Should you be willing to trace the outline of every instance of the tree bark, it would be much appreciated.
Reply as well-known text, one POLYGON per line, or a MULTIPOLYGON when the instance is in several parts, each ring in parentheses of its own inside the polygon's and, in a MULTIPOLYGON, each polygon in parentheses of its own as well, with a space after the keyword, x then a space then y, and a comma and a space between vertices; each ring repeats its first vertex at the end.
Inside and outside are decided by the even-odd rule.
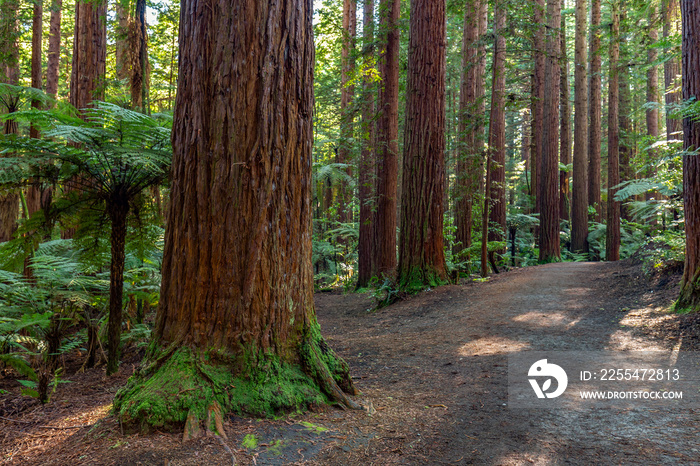
POLYGON ((58 86, 59 67, 60 61, 61 19, 62 0, 51 0, 51 6, 50 25, 49 34, 47 56, 47 64, 46 93, 51 97, 56 98, 58 86))
MULTIPOLYGON (((560 130, 560 156, 561 164, 568 165, 571 163, 571 115, 568 54, 567 56, 566 21, 564 15, 562 15, 561 24, 561 55, 560 114, 561 127, 560 130)), ((569 178, 569 173, 565 170, 560 170, 559 177, 560 199, 560 218, 563 220, 569 220, 570 195, 569 178)))
MULTIPOLYGON (((489 197, 490 202, 489 227, 488 241, 506 241, 506 222, 505 172, 506 132, 505 109, 506 77, 505 61, 506 57, 506 40, 502 32, 506 26, 506 8, 502 0, 495 2, 494 16, 495 20, 494 31, 495 36, 492 81, 492 93, 489 129, 488 150, 491 162, 490 192, 489 197)), ((499 248, 499 253, 504 253, 506 248, 499 248)))
POLYGON ((70 102, 76 109, 81 110, 88 107, 93 100, 104 100, 104 81, 106 70, 106 4, 103 0, 97 1, 79 0, 76 4, 75 26, 70 89, 70 102))
POLYGON ((109 313, 108 324, 108 342, 107 346, 108 352, 106 372, 108 376, 117 372, 119 367, 120 341, 121 336, 122 318, 123 277, 125 260, 125 249, 127 226, 127 217, 129 209, 128 203, 108 203, 107 208, 111 224, 111 234, 110 238, 111 250, 110 277, 109 313))
POLYGON ((360 209, 358 251, 358 273, 357 288, 366 287, 371 279, 377 275, 377 263, 375 251, 376 245, 376 185, 375 175, 376 167, 375 138, 376 134, 375 115, 374 87, 372 78, 374 58, 374 0, 365 0, 363 7, 363 49, 362 54, 364 61, 363 68, 361 114, 361 135, 362 147, 358 177, 358 189, 360 209))
POLYGON ((588 113, 586 64, 587 60, 586 36, 587 22, 587 0, 577 0, 576 7, 575 63, 575 100, 574 133, 573 171, 572 182, 573 187, 572 198, 572 231, 571 252, 584 252, 588 250, 587 238, 588 234, 588 217, 587 212, 588 196, 588 113))
POLYGON ((472 220, 474 197, 478 190, 481 176, 482 151, 480 138, 476 130, 482 115, 478 114, 479 104, 476 93, 477 81, 483 78, 477 75, 479 68, 479 55, 476 42, 479 37, 479 28, 481 4, 481 0, 470 0, 465 6, 462 48, 462 72, 460 90, 458 140, 458 151, 454 211, 456 231, 454 254, 459 254, 462 250, 470 248, 472 241, 472 220))
MULTIPOLYGON (((681 283, 680 297, 677 306, 681 308, 690 308, 696 311, 700 308, 700 159, 697 154, 700 144, 700 122, 688 115, 683 121, 684 147, 686 152, 683 156, 683 197, 684 201, 686 245, 684 271, 681 283)), ((682 65, 684 72, 682 80, 683 101, 700 98, 700 38, 700 6, 695 0, 681 0, 682 30, 683 39, 682 44, 682 65)))
POLYGON ((619 54, 620 18, 619 6, 615 1, 612 5, 612 18, 610 48, 608 110, 608 190, 607 213, 606 244, 606 261, 619 261, 620 237, 620 202, 615 200, 616 186, 620 183, 619 164, 619 54))
MULTIPOLYGON (((653 47, 648 47, 648 62, 646 98, 647 103, 654 103, 653 107, 646 108, 646 123, 647 135, 651 137, 655 141, 659 136, 659 113, 658 106, 659 102, 658 87, 658 67, 654 64, 658 59, 658 50, 653 47)), ((648 34, 649 42, 652 44, 658 41, 658 33, 656 24, 657 18, 657 13, 656 6, 651 5, 649 15, 649 27, 648 34)), ((655 165, 657 157, 657 152, 653 149, 649 149, 647 166, 649 167, 646 175, 650 177, 656 175, 655 165)), ((658 193, 650 192, 646 192, 646 199, 649 200, 658 196, 658 193)))
POLYGON ((534 17, 534 24, 539 25, 534 40, 534 66, 532 86, 532 135, 531 142, 532 146, 531 155, 531 191, 534 198, 534 213, 541 213, 540 180, 540 170, 544 140, 544 99, 545 65, 546 53, 545 0, 535 0, 534 17))
MULTIPOLYGON (((35 0, 33 7, 32 34, 31 78, 31 88, 42 90, 42 40, 43 0, 35 0)), ((41 208, 41 188, 38 184, 34 183, 27 188, 26 195, 27 217, 31 217, 32 214, 41 208)), ((31 124, 30 129, 30 137, 39 139, 40 135, 38 128, 31 124)), ((41 109, 41 102, 36 99, 32 101, 32 108, 41 109)))
POLYGON ((136 0, 135 13, 131 28, 133 37, 130 45, 134 48, 131 52, 132 60, 130 78, 131 104, 133 109, 139 110, 148 113, 148 95, 149 87, 148 83, 149 65, 147 41, 148 41, 146 20, 145 16, 146 8, 146 0, 136 0))
POLYGON ((588 153, 589 157, 588 172, 588 205, 595 209, 593 220, 600 223, 602 219, 601 188, 601 146, 602 120, 601 43, 601 0, 592 0, 591 15, 591 23, 589 89, 589 132, 588 153))
MULTIPOLYGON (((634 155, 633 138, 632 134, 633 130, 631 118, 631 93, 629 75, 628 56, 621 57, 618 74, 619 88, 619 102, 618 106, 619 126, 619 174, 618 183, 633 179, 631 164, 634 155)), ((620 203, 620 207, 621 217, 627 221, 632 220, 628 208, 620 203)), ((621 23, 625 24, 625 17, 623 13, 621 16, 621 23)))
POLYGON ((179 77, 174 119, 171 196, 165 242, 161 296, 150 349, 140 370, 115 400, 115 411, 126 425, 182 426, 186 421, 186 438, 208 413, 236 412, 263 415, 303 408, 329 399, 351 407, 358 407, 345 393, 356 393, 345 363, 335 355, 322 338, 314 311, 311 254, 311 183, 314 49, 311 0, 282 0, 270 3, 251 0, 216 0, 212 3, 182 0, 179 77))
MULTIPOLYGON (((680 58, 672 57, 664 62, 664 75, 666 114, 666 130, 667 140, 679 139, 683 130, 683 125, 680 119, 671 117, 671 109, 675 106, 679 105, 681 101, 681 92, 677 88, 677 78, 681 73, 680 58)), ((679 0, 662 0, 663 30, 663 37, 667 41, 680 32, 679 9, 679 0)), ((664 52, 668 56, 672 55, 675 51, 672 47, 667 47, 664 52)))
POLYGON ((377 220, 377 245, 378 269, 379 275, 394 279, 397 265, 396 242, 398 170, 398 96, 399 74, 399 34, 400 0, 380 0, 380 30, 382 35, 379 42, 381 46, 379 68, 382 85, 379 95, 380 114, 377 127, 378 169, 377 195, 378 199, 377 220))
MULTIPOLYGON (((350 164, 351 142, 353 137, 354 121, 354 113, 351 108, 354 97, 354 87, 351 83, 355 67, 356 12, 356 0, 343 0, 343 17, 342 29, 343 39, 341 51, 341 92, 340 139, 337 154, 337 163, 350 164)), ((348 205, 351 199, 352 195, 345 180, 341 180, 338 187, 338 222, 345 223, 352 220, 352 212, 348 212, 348 205)), ((349 165, 346 171, 350 177, 352 171, 349 165)))
POLYGON ((402 289, 413 291, 428 286, 436 286, 446 280, 446 274, 443 241, 443 226, 445 179, 445 57, 446 35, 445 12, 445 0, 411 0, 411 6, 404 142, 401 215, 399 252, 398 283, 402 289))
POLYGON ((561 4, 560 0, 547 0, 547 11, 549 30, 545 71, 543 149, 540 166, 541 174, 539 189, 541 200, 539 247, 539 262, 549 262, 561 260, 560 246, 559 203, 559 153, 559 130, 560 64, 560 46, 561 4))

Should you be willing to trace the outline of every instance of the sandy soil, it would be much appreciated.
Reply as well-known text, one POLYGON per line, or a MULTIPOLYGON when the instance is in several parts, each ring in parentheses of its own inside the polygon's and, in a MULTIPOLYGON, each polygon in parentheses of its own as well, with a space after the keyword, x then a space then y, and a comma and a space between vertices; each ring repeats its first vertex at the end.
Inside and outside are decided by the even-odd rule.
MULTIPOLYGON (((118 422, 107 415, 112 397, 139 360, 124 363, 117 378, 106 379, 102 368, 72 377, 58 389, 51 404, 42 407, 12 391, 0 400, 0 449, 4 464, 187 465, 250 464, 271 465, 294 464, 337 465, 438 464, 526 465, 533 464, 700 464, 699 412, 640 409, 594 409, 537 410, 509 408, 507 393, 507 355, 531 350, 698 350, 700 319, 696 316, 677 316, 665 311, 677 292, 677 275, 659 275, 650 280, 642 274, 638 264, 624 263, 562 263, 516 270, 496 276, 488 282, 448 286, 428 291, 375 312, 370 295, 321 293, 316 296, 318 318, 329 344, 348 361, 367 410, 351 412, 330 408, 277 420, 244 419, 231 416, 226 420, 227 441, 212 437, 181 443, 181 434, 122 435, 118 422)), ((5 388, 14 380, 4 380, 0 385, 5 388)))

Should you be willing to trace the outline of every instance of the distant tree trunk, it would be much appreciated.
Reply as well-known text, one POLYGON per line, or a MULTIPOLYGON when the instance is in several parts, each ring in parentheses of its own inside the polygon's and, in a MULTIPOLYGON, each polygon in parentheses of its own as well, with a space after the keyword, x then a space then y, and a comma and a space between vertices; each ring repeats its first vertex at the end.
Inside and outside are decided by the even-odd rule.
MULTIPOLYGON (((648 107, 646 111, 646 123, 647 135, 656 140, 659 136, 659 115, 658 106, 659 102, 658 87, 658 66, 655 64, 658 59, 658 53, 657 49, 649 46, 647 59, 649 67, 647 71, 647 82, 646 97, 647 103, 654 103, 653 107, 648 107)), ((658 33, 656 24, 657 18, 657 14, 656 5, 651 5, 649 13, 649 24, 648 37, 651 44, 658 42, 658 33)), ((653 149, 649 149, 648 153, 649 163, 646 164, 649 168, 646 174, 648 176, 656 176, 656 171, 654 168, 657 157, 657 152, 653 149)), ((649 200, 659 194, 651 192, 646 192, 646 199, 649 200)))
MULTIPOLYGON (((505 62, 506 58, 506 40, 502 32, 506 26, 506 8, 502 0, 498 0, 494 6, 494 34, 495 38, 494 45, 491 110, 490 114, 488 148, 491 162, 489 233, 488 237, 489 241, 506 241, 506 235, 505 160, 505 137, 506 133, 505 110, 506 76, 505 62)), ((505 252, 505 248, 500 248, 499 253, 505 252)), ((489 258, 495 262, 493 255, 489 258)))
POLYGON ((135 11, 135 16, 131 27, 132 33, 132 45, 133 49, 131 53, 132 57, 130 80, 131 100, 132 108, 148 113, 148 93, 149 89, 148 82, 149 66, 147 42, 148 41, 146 20, 145 16, 146 8, 146 0, 136 0, 135 11))
MULTIPOLYGON (((677 118, 671 118, 669 109, 676 105, 680 104, 681 98, 681 91, 675 90, 677 77, 681 74, 680 59, 672 57, 664 62, 664 76, 666 112, 666 122, 667 140, 680 139, 680 134, 683 129, 681 120, 677 118)), ((679 0, 662 0, 663 30, 663 36, 665 40, 670 40, 670 37, 680 32, 679 17, 679 0)), ((673 52, 673 48, 667 47, 664 54, 669 57, 673 52)))
MULTIPOLYGON (((700 122, 688 115, 683 121, 684 149, 693 153, 686 152, 683 158, 683 183, 686 245, 684 271, 681 283, 680 297, 678 301, 678 308, 690 308, 697 311, 700 307, 700 159, 697 152, 700 147, 700 122)), ((683 33, 682 52, 682 66, 684 71, 682 80, 683 100, 700 99, 700 6, 696 0, 681 0, 682 29, 683 33)))
MULTIPOLYGON (((564 15, 562 15, 561 24, 561 82, 560 119, 561 123, 560 134, 560 156, 561 164, 568 165, 571 163, 571 116, 570 95, 569 74, 569 64, 566 46, 566 23, 564 15)), ((560 170, 559 178, 560 200, 560 218, 563 220, 569 220, 570 193, 569 182, 569 173, 565 170, 560 170)))
POLYGON ((444 160, 445 142, 445 54, 446 38, 445 15, 445 0, 411 0, 411 6, 404 142, 401 215, 399 251, 398 282, 400 287, 409 290, 441 284, 446 278, 445 261, 443 243, 443 225, 445 178, 444 160))
POLYGON ((528 177, 528 173, 530 169, 531 149, 530 137, 531 133, 530 128, 531 121, 530 120, 530 109, 527 108, 522 111, 522 121, 521 134, 522 138, 521 143, 521 159, 525 164, 525 172, 527 189, 529 193, 531 180, 528 177))
POLYGON ((397 263, 396 246, 398 169, 398 96, 399 74, 399 54, 400 50, 399 35, 400 0, 380 0, 380 30, 382 35, 379 42, 381 47, 379 68, 382 85, 379 95, 380 115, 377 127, 378 168, 377 193, 378 200, 377 217, 377 253, 379 274, 388 278, 395 277, 397 263))
POLYGON ((560 86, 560 41, 559 30, 561 23, 561 0, 547 0, 547 12, 549 27, 545 73, 543 136, 543 146, 542 159, 540 164, 541 174, 539 189, 541 200, 541 223, 539 239, 539 262, 545 262, 560 261, 559 188, 558 184, 559 144, 559 108, 560 86))
POLYGON ((74 37, 70 97, 70 103, 79 110, 89 107, 90 102, 94 100, 104 100, 104 86, 106 55, 106 3, 102 1, 96 1, 79 0, 76 4, 75 33, 74 37))
MULTIPOLYGON (((340 124, 340 139, 337 154, 337 163, 350 164, 350 148, 354 126, 353 121, 354 113, 351 107, 354 96, 354 87, 351 81, 355 66, 356 11, 356 0, 344 0, 342 25, 343 31, 343 39, 341 53, 341 91, 340 124)), ((342 179, 338 187, 338 222, 345 223, 352 220, 352 213, 347 211, 348 204, 351 199, 352 193, 348 191, 348 183, 342 179)), ((349 166, 346 170, 351 177, 351 170, 349 166)))
MULTIPOLYGON (((619 179, 618 183, 629 180, 633 178, 631 163, 633 156, 633 133, 632 123, 630 115, 631 111, 631 93, 629 75, 628 56, 621 57, 618 75, 619 83, 619 109, 618 113, 619 117, 619 179)), ((629 221, 631 218, 628 207, 620 205, 621 214, 621 218, 629 221)), ((621 14, 621 23, 624 24, 625 19, 624 14, 621 14)))
POLYGON ((476 94, 476 82, 482 78, 477 75, 479 68, 479 62, 478 51, 475 43, 479 36, 479 28, 481 4, 481 0, 470 0, 465 6, 462 48, 462 70, 459 107, 458 150, 455 196, 455 207, 456 245, 454 249, 455 255, 471 246, 473 204, 475 195, 479 187, 479 181, 481 177, 481 142, 476 131, 477 123, 483 117, 478 114, 479 106, 476 94))
POLYGON ((48 43, 47 62, 46 93, 50 96, 55 98, 57 93, 58 86, 59 66, 60 60, 61 22, 61 16, 62 0, 52 0, 51 5, 50 27, 48 43))
POLYGON ((117 372, 119 367, 120 344, 122 320, 123 276, 124 271, 127 218, 129 207, 128 203, 107 203, 107 209, 111 225, 111 235, 110 239, 111 249, 110 279, 109 314, 108 322, 107 363, 106 372, 108 376, 117 372))
POLYGON ((601 61, 601 0, 592 0, 591 17, 591 24, 589 88, 589 132, 588 153, 589 157, 588 174, 588 205, 595 208, 594 222, 602 222, 601 185, 601 144, 602 122, 602 87, 601 74, 602 70, 601 61))
POLYGON ((608 190, 607 213, 606 246, 606 261, 619 261, 620 237, 620 202, 615 200, 616 186, 620 183, 619 162, 619 147, 620 143, 619 132, 619 50, 620 15, 618 3, 612 3, 612 19, 610 45, 608 119, 608 190))
POLYGON ((574 134, 572 211, 571 227, 572 231, 571 252, 584 252, 588 250, 587 238, 588 234, 588 217, 587 213, 588 199, 588 113, 586 64, 587 60, 586 36, 587 22, 587 0, 577 0, 576 5, 575 65, 575 101, 574 134))
POLYGON ((153 341, 143 365, 117 397, 113 407, 125 425, 185 425, 185 437, 194 436, 207 415, 222 435, 221 412, 263 414, 300 409, 324 400, 338 401, 346 406, 359 407, 342 392, 356 393, 345 363, 333 354, 321 335, 314 311, 311 257, 311 180, 314 54, 311 0, 283 0, 271 3, 248 0, 216 0, 213 4, 194 0, 182 0, 179 78, 173 130, 173 160, 170 210, 165 243, 160 304, 153 332, 153 341))
MULTIPOLYGON (((0 52, 0 72, 4 83, 17 86, 19 82, 19 16, 19 2, 15 0, 4 0, 0 5, 0 52)), ((0 194, 0 242, 10 241, 16 231, 19 209, 19 195, 14 192, 0 194)), ((7 112, 12 113, 19 110, 19 99, 12 97, 3 103, 7 112)), ((3 134, 17 134, 19 129, 15 120, 5 120, 3 134)))
MULTIPOLYGON (((31 88, 42 90, 42 34, 43 30, 42 26, 43 14, 43 0, 35 0, 33 7, 32 34, 31 78, 31 88)), ((41 208, 41 189, 39 185, 35 184, 31 184, 28 188, 26 194, 27 217, 29 217, 41 208)), ((38 128, 31 124, 30 129, 30 137, 35 138, 39 138, 40 134, 38 128)), ((32 108, 41 109, 41 102, 38 100, 32 100, 32 108)))
POLYGON ((540 180, 541 176, 540 171, 544 141, 543 137, 544 131, 544 102, 545 96, 544 92, 546 51, 545 0, 535 0, 533 23, 538 26, 534 39, 534 66, 532 86, 532 127, 531 175, 532 195, 535 201, 535 213, 541 213, 540 180))
POLYGON ((130 66, 132 62, 130 42, 132 38, 131 25, 132 20, 129 7, 130 5, 130 0, 115 0, 116 21, 115 34, 115 58, 116 76, 118 80, 127 80, 130 75, 130 66))
POLYGON ((362 54, 364 61, 363 68, 361 112, 362 121, 361 126, 362 149, 358 174, 358 185, 360 210, 358 250, 358 275, 357 288, 366 287, 371 279, 377 275, 377 263, 375 251, 376 245, 375 240, 376 220, 375 159, 375 105, 373 93, 374 87, 372 79, 374 52, 374 0, 365 0, 363 7, 363 49, 362 54))

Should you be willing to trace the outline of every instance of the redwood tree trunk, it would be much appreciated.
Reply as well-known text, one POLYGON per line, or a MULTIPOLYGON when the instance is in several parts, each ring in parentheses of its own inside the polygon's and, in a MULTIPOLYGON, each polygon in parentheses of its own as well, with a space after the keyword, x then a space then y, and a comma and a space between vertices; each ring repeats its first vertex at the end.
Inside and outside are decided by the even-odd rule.
POLYGON ((587 0, 577 0, 576 7, 575 63, 575 100, 574 135, 572 209, 571 228, 572 232, 571 251, 576 252, 582 252, 587 251, 588 221, 587 209, 588 199, 588 113, 586 65, 587 61, 586 52, 587 0))
POLYGON ((355 394, 346 363, 336 357, 321 336, 314 312, 311 254, 311 182, 314 49, 311 0, 282 0, 274 3, 249 0, 216 0, 207 4, 196 0, 182 0, 179 75, 173 130, 173 157, 170 207, 166 232, 160 304, 154 329, 154 340, 143 367, 115 400, 115 410, 125 423, 180 425, 186 421, 186 434, 198 431, 199 421, 209 413, 220 420, 220 412, 268 414, 283 410, 303 409, 310 403, 331 399, 353 407, 358 406, 340 390, 355 394))
POLYGON ((397 263, 396 248, 398 167, 398 102, 399 68, 399 34, 400 0, 380 0, 380 29, 382 36, 380 40, 381 47, 379 67, 381 82, 381 89, 379 95, 379 118, 377 127, 378 169, 377 192, 378 203, 377 214, 377 231, 376 242, 379 274, 390 279, 395 276, 397 263))
POLYGON ((540 180, 540 170, 544 140, 544 101, 545 63, 546 55, 545 0, 535 0, 534 23, 539 26, 534 39, 534 66, 532 86, 532 135, 531 142, 532 146, 531 157, 531 190, 535 206, 534 213, 541 213, 540 180))
MULTIPOLYGON (((343 40, 341 52, 341 92, 340 139, 337 154, 337 163, 350 164, 351 142, 353 135, 353 121, 354 113, 351 107, 354 96, 354 87, 351 83, 355 67, 356 10, 356 0, 344 0, 342 25, 343 40)), ((348 206, 352 195, 345 180, 341 180, 338 187, 338 222, 345 223, 352 220, 352 212, 348 212, 348 206)), ((349 166, 346 170, 351 177, 351 170, 349 166)))
POLYGON ((620 203, 613 198, 618 190, 614 187, 620 183, 619 164, 619 42, 620 14, 617 3, 612 3, 612 26, 610 44, 609 98, 608 109, 608 190, 607 213, 606 246, 606 261, 619 261, 620 237, 620 203))
MULTIPOLYGON (((700 306, 700 158, 696 155, 700 145, 700 122, 691 117, 686 117, 683 121, 684 149, 695 153, 683 155, 683 181, 686 245, 684 271, 681 283, 680 297, 678 303, 679 308, 691 308, 696 311, 700 306)), ((682 88, 684 101, 693 98, 700 99, 700 4, 694 0, 681 0, 683 40, 682 45, 682 64, 684 71, 682 88)))
POLYGON ((98 1, 80 0, 76 3, 75 30, 73 47, 72 68, 70 90, 70 103, 79 110, 89 107, 90 102, 94 100, 104 100, 104 81, 106 69, 106 3, 102 0, 98 1))
POLYGON ((132 57, 132 67, 130 77, 130 82, 131 100, 132 108, 143 111, 147 114, 148 100, 148 70, 149 66, 147 42, 148 40, 145 13, 146 11, 146 0, 136 0, 135 11, 135 16, 131 28, 133 37, 131 40, 133 49, 131 53, 132 57))
MULTIPOLYGON (((657 49, 653 47, 649 47, 648 52, 648 62, 646 98, 647 102, 653 102, 655 106, 647 108, 646 113, 646 123, 647 135, 656 140, 659 136, 659 116, 658 105, 659 101, 658 88, 658 68, 655 63, 658 59, 658 53, 657 49)), ((657 17, 657 11, 655 6, 651 6, 649 16, 649 30, 648 32, 649 42, 653 44, 658 41, 658 33, 656 25, 657 17)), ((657 152, 650 148, 648 152, 649 159, 647 176, 653 176, 657 173, 654 168, 657 156, 657 152)), ((659 195, 652 192, 647 192, 646 195, 647 200, 659 195)))
POLYGON ((50 26, 48 43, 47 60, 46 92, 49 96, 56 97, 58 86, 59 67, 60 59, 61 21, 61 16, 62 0, 52 0, 51 5, 50 26))
POLYGON ((125 249, 127 225, 127 217, 129 209, 128 203, 108 203, 107 208, 111 224, 111 231, 110 242, 111 248, 110 281, 109 311, 108 326, 108 354, 106 372, 108 376, 117 372, 119 367, 119 355, 122 320, 122 310, 123 278, 125 258, 125 249))
POLYGON ((363 7, 363 49, 364 67, 363 71, 361 113, 362 120, 361 129, 362 150, 358 172, 358 189, 360 209, 358 249, 358 273, 357 288, 366 287, 373 276, 377 276, 377 263, 375 251, 376 218, 375 161, 376 154, 375 149, 375 105, 373 92, 375 88, 372 78, 374 53, 374 0, 365 0, 363 7))
MULTIPOLYGON (((506 57, 506 40, 502 32, 506 26, 506 8, 502 1, 498 1, 495 5, 494 16, 495 20, 494 31, 495 36, 493 66, 491 110, 490 114, 488 148, 491 161, 490 192, 489 197, 490 201, 489 228, 489 241, 505 241, 506 222, 505 172, 506 132, 505 109, 506 77, 505 61, 506 57)), ((500 248, 500 253, 505 252, 505 248, 500 248)))
POLYGON ((558 155, 559 143, 559 108, 560 86, 560 41, 559 30, 561 22, 561 5, 560 0, 548 0, 547 7, 547 12, 549 27, 545 73, 543 146, 542 159, 540 164, 541 174, 539 189, 541 200, 539 247, 539 262, 548 262, 560 260, 559 189, 559 159, 558 155))
MULTIPOLYGON (((681 120, 677 118, 671 118, 669 109, 681 102, 681 92, 675 89, 677 82, 677 78, 681 73, 680 59, 673 57, 664 62, 664 68, 665 102, 667 107, 666 114, 666 128, 667 140, 680 139, 683 128, 681 120)), ((680 32, 679 11, 679 0, 662 0, 663 30, 663 39, 670 40, 671 36, 680 32)), ((665 55, 672 55, 673 49, 669 47, 665 49, 665 55)))
MULTIPOLYGON (((36 0, 33 6, 32 38, 31 77, 31 88, 42 90, 42 38, 43 0, 36 0)), ((29 217, 41 208, 41 188, 38 184, 33 184, 28 187, 26 194, 27 217, 29 217)), ((34 125, 30 125, 30 137, 37 138, 40 136, 39 130, 34 125)), ((32 100, 32 107, 37 109, 41 108, 41 104, 39 100, 32 100)))
POLYGON ((443 244, 443 224, 445 181, 445 54, 446 38, 445 15, 445 0, 411 0, 411 10, 406 100, 406 120, 404 141, 402 194, 398 278, 399 287, 410 291, 427 286, 436 286, 445 280, 446 274, 443 244))
MULTIPOLYGON (((569 74, 569 64, 566 46, 567 41, 566 36, 566 23, 565 18, 562 14, 561 25, 561 41, 560 54, 561 58, 560 111, 560 119, 561 123, 560 134, 560 160, 562 165, 569 165, 571 161, 571 112, 570 97, 569 74)), ((565 170, 560 170, 559 177, 560 199, 560 218, 563 220, 569 220, 570 193, 569 180, 569 173, 565 170)))
POLYGON ((595 208, 594 222, 602 222, 601 187, 601 148, 602 112, 601 51, 601 0, 592 0, 591 15, 590 66, 589 76, 590 80, 589 93, 589 132, 588 153, 589 157, 588 174, 588 205, 595 208))

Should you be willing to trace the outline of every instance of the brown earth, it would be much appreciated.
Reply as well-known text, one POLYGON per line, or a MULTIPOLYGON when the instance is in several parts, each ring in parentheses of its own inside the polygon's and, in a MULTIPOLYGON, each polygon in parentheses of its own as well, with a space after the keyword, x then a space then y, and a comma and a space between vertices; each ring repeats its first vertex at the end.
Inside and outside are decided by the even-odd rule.
POLYGON ((50 404, 43 406, 18 395, 15 380, 3 380, 0 387, 10 391, 0 401, 0 449, 3 463, 29 465, 140 465, 299 464, 322 465, 451 464, 524 465, 535 464, 700 464, 699 412, 640 409, 537 410, 509 408, 507 392, 507 355, 530 350, 596 350, 657 349, 689 351, 699 350, 700 319, 696 315, 680 316, 666 311, 678 291, 676 274, 659 274, 650 279, 642 274, 640 265, 628 261, 619 263, 565 263, 519 269, 493 277, 489 282, 447 286, 432 290, 373 312, 371 295, 322 293, 316 296, 317 313, 327 340, 349 363, 367 409, 363 411, 342 411, 332 408, 276 420, 258 420, 229 417, 226 422, 227 441, 212 437, 181 443, 181 434, 122 435, 118 422, 108 414, 112 397, 134 368, 138 359, 123 363, 118 376, 106 379, 103 367, 67 378, 71 382, 60 385, 50 404))

